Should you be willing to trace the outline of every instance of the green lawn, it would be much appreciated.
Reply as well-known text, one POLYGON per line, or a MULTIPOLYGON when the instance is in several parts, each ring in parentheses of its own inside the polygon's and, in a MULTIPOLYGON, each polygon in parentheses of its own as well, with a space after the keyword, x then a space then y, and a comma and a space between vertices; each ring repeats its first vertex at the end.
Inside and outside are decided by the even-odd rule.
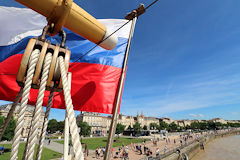
MULTIPOLYGON (((60 158, 61 157, 61 153, 56 152, 48 149, 47 148, 43 148, 43 150, 41 160, 47 160, 56 158, 60 158)), ((10 156, 11 144, 0 144, 0 146, 4 146, 5 150, 5 153, 2 155, 0 155, 0 160, 9 160, 10 158, 10 156)), ((25 146, 25 143, 20 143, 18 155, 18 159, 22 159, 23 154, 25 146)), ((36 145, 35 149, 35 153, 36 153, 37 147, 36 145)), ((34 158, 35 160, 35 156, 36 156, 35 154, 34 158)))
MULTIPOLYGON (((88 149, 90 149, 94 150, 98 147, 102 146, 106 146, 107 142, 107 137, 103 137, 105 138, 87 138, 81 139, 81 142, 84 144, 88 144, 88 149)), ((119 138, 115 138, 116 141, 113 143, 113 147, 117 147, 123 145, 121 144, 128 145, 132 142, 133 143, 139 143, 143 142, 143 139, 137 138, 125 138, 121 137, 118 139, 119 138)), ((62 144, 65 142, 62 140, 56 140, 58 141, 54 141, 62 144)), ((146 139, 147 142, 150 139, 146 139)))

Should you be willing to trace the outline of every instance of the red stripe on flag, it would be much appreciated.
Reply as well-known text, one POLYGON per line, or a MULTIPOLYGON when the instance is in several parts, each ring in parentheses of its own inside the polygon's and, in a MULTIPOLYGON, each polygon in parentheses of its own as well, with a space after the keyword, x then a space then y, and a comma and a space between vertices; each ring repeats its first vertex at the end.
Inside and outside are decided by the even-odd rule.
MULTIPOLYGON (((98 64, 84 63, 74 63, 69 70, 69 72, 72 72, 72 85, 71 92, 73 103, 74 109, 83 111, 104 113, 111 114, 113 110, 115 98, 122 69, 116 67, 98 64)), ((12 56, 0 63, 0 100, 14 101, 18 91, 20 89, 16 82, 16 77, 22 56, 22 54, 19 54, 12 56)), ((61 93, 54 93, 53 108, 58 108, 65 109, 63 94, 61 93)), ((29 104, 34 105, 37 98, 38 90, 31 89, 29 100, 29 104)), ((49 93, 50 92, 46 91, 43 105, 46 106, 48 98, 49 93)))

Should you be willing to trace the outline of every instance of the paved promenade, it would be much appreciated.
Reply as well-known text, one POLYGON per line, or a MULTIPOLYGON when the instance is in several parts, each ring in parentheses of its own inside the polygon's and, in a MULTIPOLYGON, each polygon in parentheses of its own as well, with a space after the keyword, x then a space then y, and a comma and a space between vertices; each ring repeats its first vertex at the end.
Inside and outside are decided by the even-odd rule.
MULTIPOLYGON (((174 150, 180 146, 190 142, 198 139, 199 138, 208 134, 213 134, 213 130, 212 132, 208 132, 189 134, 179 134, 171 135, 171 134, 164 139, 161 139, 152 137, 151 141, 148 141, 144 143, 136 144, 132 144, 128 146, 123 146, 114 148, 112 154, 112 160, 122 160, 122 158, 124 151, 128 151, 128 156, 130 160, 139 160, 147 157, 148 152, 151 156, 156 157, 157 151, 158 150, 159 150, 159 154, 163 154, 169 151, 174 150), (136 148, 140 148, 141 145, 141 150, 136 148), (145 147, 146 151, 145 153, 144 149, 145 147)), ((63 144, 58 143, 53 141, 52 139, 50 144, 49 145, 47 140, 44 144, 44 147, 60 153, 63 153, 63 144)), ((85 159, 88 160, 94 160, 98 159, 102 160, 103 158, 103 154, 101 150, 100 155, 101 156, 97 156, 95 150, 90 150, 88 156, 85 155, 85 159)), ((10 143, 12 142, 7 142, 10 143)))
MULTIPOLYGON (((153 138, 152 141, 144 143, 138 144, 126 146, 124 146, 122 150, 121 148, 120 154, 116 155, 116 152, 119 152, 119 148, 114 148, 113 153, 111 160, 121 160, 123 159, 122 156, 125 149, 127 148, 129 157, 129 160, 134 160, 147 159, 147 153, 148 155, 147 150, 145 155, 144 151, 144 146, 149 149, 152 154, 151 155, 152 157, 156 157, 156 150, 159 149, 159 154, 163 154, 173 150, 175 152, 177 148, 181 146, 189 143, 193 141, 197 141, 199 138, 212 134, 228 132, 228 130, 220 130, 216 132, 214 131, 210 131, 206 132, 189 134, 185 134, 171 135, 166 138, 167 139, 156 141, 153 138), (139 146, 141 145, 142 154, 136 148, 137 145, 139 146)), ((87 158, 86 156, 86 160, 94 160, 98 159, 102 160, 103 158, 103 154, 101 153, 99 157, 96 157, 95 151, 92 155, 91 153, 87 158)))
MULTIPOLYGON (((177 148, 178 147, 190 141, 194 140, 194 138, 202 136, 199 134, 194 134, 195 137, 189 136, 191 137, 176 135, 172 135, 168 137, 168 140, 165 140, 167 139, 157 141, 157 139, 143 143, 139 144, 137 144, 121 147, 122 149, 121 149, 119 153, 119 149, 120 147, 116 148, 114 148, 112 158, 110 159, 117 160, 122 160, 122 156, 125 149, 129 150, 128 151, 128 155, 130 160, 137 160, 148 157, 147 156, 147 149, 145 154, 144 152, 144 146, 151 152, 153 157, 156 157, 156 150, 159 149, 159 154, 164 154, 164 153, 177 148), (141 145, 142 154, 141 151, 136 149, 136 146, 138 145, 139 148, 141 145), (186 140, 184 139, 187 138, 186 140), (175 144, 174 142, 175 140, 175 144)), ((103 159, 103 154, 101 153, 99 157, 96 157, 96 156, 95 152, 91 154, 85 159, 90 160, 103 159)))
POLYGON ((63 154, 63 144, 58 143, 53 141, 52 140, 50 144, 47 143, 49 142, 45 142, 44 144, 44 147, 52 150, 63 154))

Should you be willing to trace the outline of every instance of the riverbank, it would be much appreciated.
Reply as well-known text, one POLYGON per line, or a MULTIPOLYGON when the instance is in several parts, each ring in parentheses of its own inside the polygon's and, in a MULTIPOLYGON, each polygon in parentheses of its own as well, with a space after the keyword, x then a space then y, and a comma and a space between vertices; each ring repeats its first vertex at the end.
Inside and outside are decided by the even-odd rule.
MULTIPOLYGON (((198 153, 202 152, 201 145, 202 144, 204 144, 204 148, 206 148, 206 145, 213 141, 217 139, 231 136, 238 135, 240 134, 240 130, 232 130, 234 131, 229 131, 217 132, 209 134, 207 134, 204 136, 200 138, 196 141, 192 141, 192 142, 185 146, 180 147, 181 152, 187 154, 187 155, 189 159, 198 160, 196 156, 198 155, 198 153), (194 158, 196 159, 193 159, 194 158)), ((166 154, 161 156, 161 159, 166 160, 175 160, 179 158, 179 154, 176 153, 176 149, 175 151, 172 151, 172 153, 166 153, 166 154)), ((218 151, 214 153, 218 153, 220 151, 218 151)))
POLYGON ((236 135, 234 136, 229 136, 221 138, 216 139, 207 144, 204 151, 202 150, 194 156, 192 160, 217 160, 227 160, 225 159, 234 160, 239 160, 240 154, 240 145, 239 147, 240 141, 240 135, 236 135))

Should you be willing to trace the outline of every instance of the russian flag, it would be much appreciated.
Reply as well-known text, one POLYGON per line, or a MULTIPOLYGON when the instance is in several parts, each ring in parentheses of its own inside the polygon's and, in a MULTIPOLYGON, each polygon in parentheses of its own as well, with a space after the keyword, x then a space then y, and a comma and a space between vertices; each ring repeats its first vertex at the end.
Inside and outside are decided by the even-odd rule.
MULTIPOLYGON (((71 92, 74 109, 82 111, 95 112, 110 114, 112 113, 115 104, 115 100, 119 84, 120 77, 122 72, 123 61, 125 56, 125 52, 130 31, 131 24, 129 23, 122 28, 116 33, 118 37, 118 43, 116 48, 112 50, 106 50, 98 46, 88 54, 84 56, 76 62, 75 61, 95 45, 95 44, 85 39, 65 28, 64 29, 67 34, 67 39, 66 46, 68 46, 71 51, 71 55, 69 72, 72 72, 71 92)), ((25 8, 6 7, 0 6, 0 36, 0 99, 13 102, 20 88, 16 82, 16 77, 23 53, 30 38, 41 34, 43 28, 47 23, 45 17, 29 9, 25 8)), ((113 19, 98 20, 104 24, 113 31, 114 31, 124 24, 127 20, 113 19)), ((65 107, 63 95, 62 93, 55 93, 52 107, 64 109, 65 107)), ((38 90, 31 89, 29 100, 29 104, 35 104, 37 98, 38 90)), ((57 36, 47 38, 53 43, 59 43, 61 38, 57 36)), ((43 105, 46 106, 49 94, 46 90, 43 105)))

